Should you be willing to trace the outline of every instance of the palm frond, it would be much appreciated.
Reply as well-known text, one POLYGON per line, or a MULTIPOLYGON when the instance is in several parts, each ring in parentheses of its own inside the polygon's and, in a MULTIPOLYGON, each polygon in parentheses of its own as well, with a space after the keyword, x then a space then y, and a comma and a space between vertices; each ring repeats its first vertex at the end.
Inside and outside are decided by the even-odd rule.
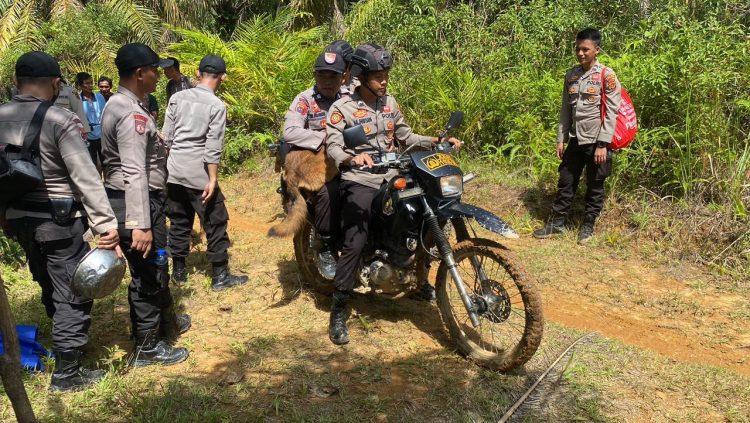
POLYGON ((37 16, 37 9, 35 0, 10 0, 7 5, 0 20, 0 49, 4 49, 16 43, 23 43, 35 46, 38 44, 38 31, 40 23, 37 16))
POLYGON ((83 9, 84 6, 81 0, 55 0, 51 2, 50 14, 49 12, 50 18, 56 18, 75 10, 79 11, 83 9))
POLYGON ((131 31, 131 41, 135 41, 142 42, 153 47, 157 47, 162 30, 161 23, 159 17, 146 7, 133 1, 127 0, 105 0, 104 4, 109 7, 119 11, 124 15, 127 23, 131 31))

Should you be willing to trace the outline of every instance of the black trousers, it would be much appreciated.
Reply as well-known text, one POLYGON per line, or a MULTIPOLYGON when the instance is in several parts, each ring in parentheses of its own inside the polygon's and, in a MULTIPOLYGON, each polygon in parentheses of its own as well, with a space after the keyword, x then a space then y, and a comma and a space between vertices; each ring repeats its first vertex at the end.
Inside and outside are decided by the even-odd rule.
POLYGON ((89 153, 94 164, 99 168, 102 152, 101 139, 96 139, 94 140, 88 140, 89 145, 88 148, 89 153))
POLYGON ((168 243, 170 254, 173 258, 184 258, 188 256, 190 248, 190 238, 196 213, 207 236, 207 259, 213 263, 228 261, 228 250, 230 242, 227 231, 229 217, 225 204, 225 198, 219 189, 214 197, 203 206, 201 198, 203 191, 190 188, 175 184, 168 184, 168 193, 167 208, 170 225, 168 237, 168 243))
POLYGON ((597 165, 594 161, 594 154, 597 144, 579 145, 577 138, 572 138, 569 142, 562 159, 559 170, 558 192, 552 208, 554 214, 560 216, 566 216, 570 210, 584 167, 586 171, 585 217, 596 220, 600 214, 603 207, 605 196, 605 179, 612 173, 612 165, 611 152, 608 152, 608 157, 605 163, 597 165))
POLYGON ((334 282, 337 291, 351 291, 355 284, 357 275, 355 273, 359 264, 362 252, 366 244, 368 237, 372 203, 379 190, 351 181, 341 181, 341 212, 343 243, 340 256, 337 264, 334 282))
POLYGON ((45 307, 46 313, 52 320, 52 331, 53 349, 60 350, 84 347, 88 341, 87 335, 91 320, 92 299, 75 295, 71 288, 72 277, 78 263, 91 248, 83 239, 83 235, 87 228, 86 217, 74 218, 66 225, 59 225, 48 219, 26 217, 8 221, 12 238, 16 239, 25 251, 30 271, 35 281, 40 285, 42 292, 42 302, 45 307))
POLYGON ((156 252, 159 248, 165 249, 167 237, 165 207, 166 197, 163 192, 157 191, 150 192, 151 229, 153 236, 152 250, 148 258, 144 259, 142 253, 131 249, 132 243, 132 229, 124 229, 125 215, 125 205, 124 192, 107 189, 107 193, 119 225, 118 231, 120 239, 120 245, 127 260, 131 277, 128 294, 132 327, 134 333, 157 329, 160 321, 162 310, 171 306, 173 301, 169 286, 168 264, 158 266, 155 262, 156 252))
POLYGON ((337 176, 325 184, 320 190, 316 192, 313 198, 314 212, 314 224, 317 232, 323 235, 331 235, 337 238, 341 229, 340 210, 340 178, 337 176))

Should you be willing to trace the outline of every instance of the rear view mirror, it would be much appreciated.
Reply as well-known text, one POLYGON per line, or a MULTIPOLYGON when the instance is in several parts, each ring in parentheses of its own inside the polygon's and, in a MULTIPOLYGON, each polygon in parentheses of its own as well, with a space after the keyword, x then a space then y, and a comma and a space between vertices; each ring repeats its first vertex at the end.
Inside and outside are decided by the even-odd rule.
POLYGON ((353 127, 348 128, 343 131, 344 141, 347 148, 353 150, 360 145, 364 145, 369 143, 367 136, 365 133, 362 125, 358 125, 353 127))
POLYGON ((464 113, 460 111, 455 111, 457 112, 452 112, 445 130, 447 130, 453 129, 459 127, 462 123, 464 117, 464 113))

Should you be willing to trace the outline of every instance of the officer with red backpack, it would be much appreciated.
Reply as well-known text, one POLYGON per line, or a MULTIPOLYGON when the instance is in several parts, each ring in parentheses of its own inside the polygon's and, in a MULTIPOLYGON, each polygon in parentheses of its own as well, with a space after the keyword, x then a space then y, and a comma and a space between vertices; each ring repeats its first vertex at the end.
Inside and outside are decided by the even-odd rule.
POLYGON ((595 222, 602 210, 605 196, 605 179, 612 173, 612 152, 610 148, 615 132, 621 101, 621 86, 613 70, 599 63, 596 58, 601 51, 601 33, 595 29, 587 28, 577 34, 575 47, 579 65, 568 71, 565 76, 557 141, 556 156, 563 161, 559 168, 558 192, 552 207, 552 216, 545 226, 534 231, 535 238, 546 238, 563 233, 568 215, 584 168, 586 172, 585 216, 578 238, 578 244, 584 244, 590 240, 593 234, 595 222))

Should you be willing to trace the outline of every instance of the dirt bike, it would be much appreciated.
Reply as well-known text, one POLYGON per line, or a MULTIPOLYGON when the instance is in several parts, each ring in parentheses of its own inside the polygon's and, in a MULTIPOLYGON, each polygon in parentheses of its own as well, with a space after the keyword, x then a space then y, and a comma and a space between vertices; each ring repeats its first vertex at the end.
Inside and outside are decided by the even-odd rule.
MULTIPOLYGON (((449 130, 459 126, 463 118, 462 112, 454 112, 433 151, 412 151, 408 149, 401 154, 387 153, 375 157, 374 169, 398 169, 398 175, 383 185, 374 201, 368 241, 362 256, 356 291, 392 298, 400 298, 416 292, 424 281, 429 280, 433 261, 439 263, 434 274, 438 309, 443 321, 461 353, 479 365, 499 371, 507 371, 524 364, 534 355, 541 341, 543 329, 542 302, 535 283, 516 257, 504 246, 490 239, 477 237, 471 225, 472 219, 484 228, 505 237, 514 238, 519 237, 507 223, 487 210, 460 202, 464 184, 474 178, 471 174, 464 176, 452 153, 452 146, 443 141, 449 130), (448 240, 453 232, 456 240, 454 245, 448 240)), ((315 290, 327 294, 333 292, 333 282, 318 271, 318 249, 322 245, 310 220, 294 238, 295 256, 305 280, 315 290)), ((368 141, 361 125, 344 131, 345 144, 352 149, 368 141)))

